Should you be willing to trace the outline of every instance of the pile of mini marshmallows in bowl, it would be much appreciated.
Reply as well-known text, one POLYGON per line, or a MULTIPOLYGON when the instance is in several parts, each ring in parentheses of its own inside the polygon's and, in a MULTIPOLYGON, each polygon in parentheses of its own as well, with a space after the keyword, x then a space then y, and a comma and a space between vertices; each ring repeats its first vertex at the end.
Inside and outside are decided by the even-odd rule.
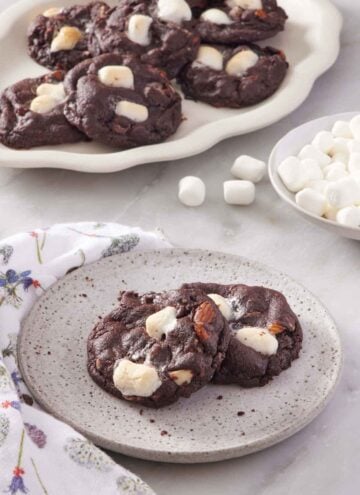
MULTIPOLYGON (((252 204, 255 199, 255 184, 261 181, 265 174, 266 168, 266 164, 262 161, 246 155, 241 155, 235 161, 231 169, 231 173, 238 180, 228 180, 223 183, 223 187, 224 199, 227 204, 245 206, 252 204)), ((204 183, 200 178, 192 176, 188 176, 181 179, 179 183, 178 197, 181 203, 187 206, 200 206, 205 201, 206 193, 206 187, 204 183)))
POLYGON ((314 138, 311 144, 304 146, 297 156, 291 156, 285 159, 278 167, 278 174, 289 191, 295 193, 295 201, 303 209, 311 214, 331 220, 348 227, 360 228, 360 114, 349 122, 343 121, 336 121, 331 131, 320 131, 314 138))

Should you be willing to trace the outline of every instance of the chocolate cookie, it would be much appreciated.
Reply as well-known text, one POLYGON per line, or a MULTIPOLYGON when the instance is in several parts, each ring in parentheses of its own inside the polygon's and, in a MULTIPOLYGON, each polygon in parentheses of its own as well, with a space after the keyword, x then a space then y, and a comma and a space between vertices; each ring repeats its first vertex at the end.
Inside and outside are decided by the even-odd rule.
POLYGON ((73 67, 78 63, 90 57, 90 53, 88 49, 88 32, 94 20, 104 14, 109 8, 104 2, 94 2, 84 6, 78 5, 68 8, 51 8, 47 10, 42 14, 36 17, 29 27, 28 32, 28 50, 31 57, 41 65, 53 69, 59 69, 68 70, 73 67))
POLYGON ((31 148, 36 146, 72 143, 85 139, 85 136, 69 123, 63 113, 66 95, 63 83, 64 73, 60 70, 37 78, 25 79, 5 89, 0 98, 0 142, 11 148, 31 148))
POLYGON ((180 397, 188 397, 210 381, 224 358, 229 340, 228 326, 214 302, 201 291, 184 289, 160 293, 149 293, 141 296, 133 292, 123 292, 120 297, 120 306, 95 326, 88 339, 88 372, 95 382, 108 392, 120 398, 152 407, 159 407, 173 403, 180 397))
POLYGON ((163 72, 151 66, 143 64, 130 55, 105 54, 81 63, 69 72, 66 78, 65 84, 70 93, 65 109, 65 114, 68 120, 82 131, 89 137, 100 142, 124 149, 149 144, 162 142, 176 131, 182 120, 181 109, 181 99, 172 86, 163 72))
POLYGON ((266 39, 275 35, 284 29, 287 16, 284 10, 278 6, 276 0, 209 0, 207 8, 201 12, 195 24, 195 28, 203 41, 210 43, 217 43, 235 45, 242 43, 253 42, 266 39))
POLYGON ((214 377, 214 382, 220 384, 238 384, 244 387, 262 386, 269 382, 272 378, 291 366, 292 361, 298 357, 302 344, 302 330, 298 319, 289 306, 284 296, 279 292, 262 287, 252 287, 244 285, 226 285, 197 283, 184 285, 184 288, 201 290, 215 301, 228 323, 232 334, 226 356, 219 370, 214 377))
POLYGON ((201 45, 195 61, 184 68, 178 77, 178 81, 184 93, 187 98, 204 102, 216 107, 240 108, 258 103, 270 96, 279 88, 287 72, 288 64, 283 53, 270 47, 262 48, 256 45, 248 44, 233 48, 216 45, 201 45))
POLYGON ((119 53, 130 52, 137 55, 143 63, 149 64, 164 70, 170 78, 175 77, 183 66, 194 59, 200 43, 199 37, 186 27, 192 16, 191 7, 183 0, 176 0, 170 3, 166 0, 123 0, 120 5, 107 12, 104 16, 100 17, 94 25, 90 37, 90 49, 93 55, 98 55, 102 53, 119 53))

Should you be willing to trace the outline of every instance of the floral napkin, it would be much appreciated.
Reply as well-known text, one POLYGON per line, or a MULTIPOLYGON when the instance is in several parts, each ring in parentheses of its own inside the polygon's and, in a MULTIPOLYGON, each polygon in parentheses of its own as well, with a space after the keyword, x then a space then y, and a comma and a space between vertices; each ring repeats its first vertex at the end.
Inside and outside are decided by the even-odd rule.
POLYGON ((0 242, 0 493, 46 495, 154 495, 153 491, 141 480, 114 462, 99 449, 70 427, 44 412, 34 401, 21 378, 16 361, 16 341, 21 322, 39 296, 58 279, 74 269, 102 258, 127 251, 167 247, 168 243, 156 234, 144 232, 139 229, 115 224, 77 223, 56 225, 50 228, 16 235, 0 242))

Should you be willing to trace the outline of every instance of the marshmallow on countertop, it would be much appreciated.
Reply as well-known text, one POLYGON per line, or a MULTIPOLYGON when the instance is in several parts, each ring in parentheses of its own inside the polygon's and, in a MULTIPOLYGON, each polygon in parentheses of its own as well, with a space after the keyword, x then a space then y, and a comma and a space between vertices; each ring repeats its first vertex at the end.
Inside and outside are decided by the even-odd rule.
POLYGON ((336 216, 336 221, 341 225, 353 228, 360 228, 360 207, 358 206, 350 206, 339 210, 336 216))
POLYGON ((200 178, 192 176, 188 176, 183 178, 179 182, 179 186, 178 197, 181 203, 187 206, 200 206, 204 202, 206 194, 206 188, 204 182, 200 178))
POLYGON ((256 183, 260 182, 263 178, 265 174, 266 168, 265 162, 256 159, 250 156, 244 155, 240 155, 235 161, 231 169, 232 175, 239 179, 246 180, 256 183))
POLYGON ((219 25, 225 25, 232 24, 233 22, 229 16, 223 11, 219 9, 213 8, 212 8, 205 11, 201 14, 200 19, 204 21, 219 25))
POLYGON ((223 185, 224 191, 224 198, 226 203, 233 205, 238 205, 245 206, 249 205, 254 202, 255 198, 255 187, 253 183, 249 181, 241 180, 232 180, 228 181, 225 181, 223 185))
POLYGON ((190 7, 185 0, 158 0, 158 18, 164 21, 169 22, 173 22, 179 24, 184 21, 190 21, 192 18, 192 12, 190 7))
POLYGON ((238 340, 246 346, 251 348, 260 353, 264 355, 269 356, 276 354, 278 347, 278 342, 276 338, 267 328, 251 327, 244 327, 236 331, 235 336, 238 340))
POLYGON ((326 202, 325 195, 313 189, 309 188, 305 188, 297 193, 295 199, 297 204, 302 208, 308 212, 320 217, 323 216, 326 211, 326 202))

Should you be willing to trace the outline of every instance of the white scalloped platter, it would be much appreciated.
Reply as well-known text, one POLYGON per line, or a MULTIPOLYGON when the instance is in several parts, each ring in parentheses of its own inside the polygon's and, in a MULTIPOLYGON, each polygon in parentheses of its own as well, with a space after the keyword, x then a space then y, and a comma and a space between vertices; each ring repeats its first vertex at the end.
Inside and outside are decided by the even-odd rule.
MULTIPOLYGON (((203 152, 222 140, 233 136, 245 134, 270 125, 289 114, 302 104, 309 94, 316 79, 334 64, 339 52, 339 41, 342 22, 342 17, 329 0, 279 0, 279 4, 287 11, 289 18, 285 31, 274 38, 262 43, 283 49, 291 65, 286 78, 279 90, 270 98, 255 106, 241 110, 225 109, 216 109, 204 104, 184 100, 183 107, 184 121, 175 135, 164 143, 122 151, 117 151, 94 142, 48 147, 37 148, 30 150, 12 150, 0 145, 0 166, 28 168, 48 167, 68 169, 86 172, 111 172, 118 171, 140 164, 183 158, 203 152)), ((50 6, 66 6, 75 3, 84 3, 84 0, 21 0, 0 15, 0 90, 22 78, 37 76, 44 73, 44 69, 28 58, 26 46, 26 31, 30 20, 50 6)), ((110 0, 110 4, 117 2, 110 0)))

